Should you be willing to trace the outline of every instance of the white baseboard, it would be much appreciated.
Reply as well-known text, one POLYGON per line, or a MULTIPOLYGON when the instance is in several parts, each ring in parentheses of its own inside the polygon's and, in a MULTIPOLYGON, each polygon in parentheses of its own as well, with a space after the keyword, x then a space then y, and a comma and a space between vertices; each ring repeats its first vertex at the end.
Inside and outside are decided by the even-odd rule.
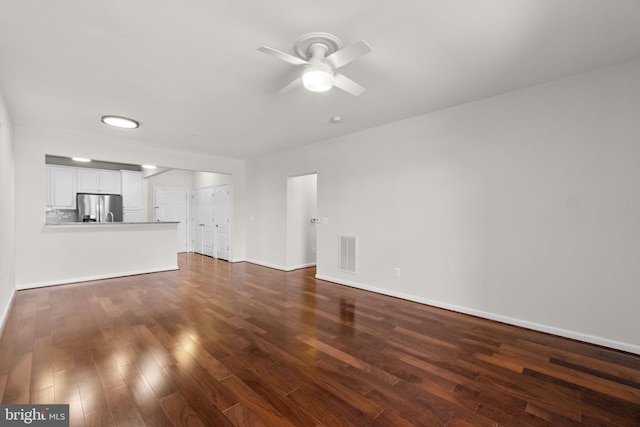
POLYGON ((4 328, 8 319, 10 311, 16 296, 17 289, 14 288, 10 297, 5 307, 3 308, 2 315, 0 318, 0 335, 1 337, 4 331, 4 328))
POLYGON ((299 265, 288 267, 289 268, 285 271, 290 271, 307 268, 311 267, 316 266, 316 265, 315 261, 314 263, 301 264, 299 265))
POLYGON ((79 277, 50 281, 26 284, 21 284, 17 285, 17 290, 30 289, 51 286, 61 285, 73 283, 92 281, 106 279, 129 276, 137 275, 160 272, 177 270, 179 269, 177 265, 173 266, 170 266, 158 268, 125 272, 119 272, 93 276, 79 277))
POLYGON ((640 355, 640 346, 638 345, 616 341, 601 337, 563 329, 547 325, 537 323, 465 307, 450 304, 439 301, 427 299, 385 289, 361 284, 353 282, 321 275, 316 275, 317 279, 323 280, 360 289, 424 304, 478 317, 484 318, 508 324, 572 339, 606 347, 640 355))
POLYGON ((298 265, 294 266, 286 267, 278 265, 250 259, 247 259, 246 262, 266 267, 283 271, 291 271, 304 268, 311 267, 316 265, 316 263, 311 263, 298 265))

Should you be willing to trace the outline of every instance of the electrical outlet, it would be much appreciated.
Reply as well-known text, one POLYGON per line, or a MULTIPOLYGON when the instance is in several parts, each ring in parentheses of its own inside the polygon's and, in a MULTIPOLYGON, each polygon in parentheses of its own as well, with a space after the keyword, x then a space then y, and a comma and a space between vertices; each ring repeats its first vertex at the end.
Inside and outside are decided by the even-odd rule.
POLYGON ((395 267, 394 270, 394 276, 396 277, 400 277, 401 273, 400 275, 400 269, 399 267, 395 267))

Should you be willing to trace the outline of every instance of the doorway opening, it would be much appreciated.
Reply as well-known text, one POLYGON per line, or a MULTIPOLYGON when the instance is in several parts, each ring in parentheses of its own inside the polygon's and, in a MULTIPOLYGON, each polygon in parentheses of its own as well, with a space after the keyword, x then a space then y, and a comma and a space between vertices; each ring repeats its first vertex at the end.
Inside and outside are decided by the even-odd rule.
POLYGON ((288 177, 287 186, 287 268, 292 270, 316 265, 317 257, 317 173, 288 177))

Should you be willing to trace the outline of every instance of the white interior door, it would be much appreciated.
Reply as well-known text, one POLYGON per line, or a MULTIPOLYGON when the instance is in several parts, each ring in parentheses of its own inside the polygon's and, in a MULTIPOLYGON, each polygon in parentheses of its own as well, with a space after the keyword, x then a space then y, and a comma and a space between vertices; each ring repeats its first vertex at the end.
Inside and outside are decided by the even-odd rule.
POLYGON ((214 193, 214 188, 206 188, 203 197, 203 207, 204 217, 203 238, 204 254, 212 257, 216 257, 215 250, 215 241, 214 234, 215 236, 214 193))
POLYGON ((228 184, 219 185, 214 188, 215 196, 215 225, 216 257, 225 260, 229 260, 230 235, 229 218, 229 209, 230 193, 228 184))
POLYGON ((193 197, 193 205, 192 209, 193 213, 193 252, 203 254, 204 252, 203 236, 204 228, 204 213, 202 207, 202 201, 203 203, 201 192, 203 190, 194 190, 193 197))
POLYGON ((177 229, 178 233, 177 240, 177 244, 178 252, 187 252, 187 190, 185 189, 154 187, 154 217, 155 221, 179 221, 177 229))
POLYGON ((214 189, 212 187, 194 190, 193 202, 194 222, 194 252, 210 256, 215 256, 214 240, 214 189))

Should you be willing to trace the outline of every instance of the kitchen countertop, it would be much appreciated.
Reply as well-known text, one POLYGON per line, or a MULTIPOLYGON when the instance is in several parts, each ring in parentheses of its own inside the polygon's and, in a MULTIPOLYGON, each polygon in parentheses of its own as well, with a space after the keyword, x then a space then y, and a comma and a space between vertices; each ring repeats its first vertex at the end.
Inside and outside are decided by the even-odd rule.
POLYGON ((164 224, 178 224, 180 221, 157 221, 153 222, 50 222, 43 224, 46 226, 65 226, 76 227, 99 226, 104 226, 141 225, 164 224))

